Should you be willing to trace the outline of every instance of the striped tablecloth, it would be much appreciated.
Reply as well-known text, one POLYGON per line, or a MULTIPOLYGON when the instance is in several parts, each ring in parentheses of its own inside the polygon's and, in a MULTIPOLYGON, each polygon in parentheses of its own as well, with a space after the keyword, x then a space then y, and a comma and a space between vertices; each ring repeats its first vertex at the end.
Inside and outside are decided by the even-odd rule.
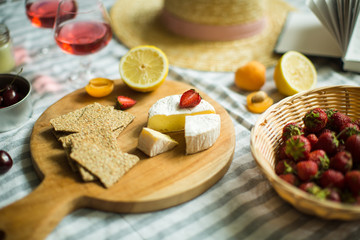
MULTIPOLYGON (((236 148, 232 164, 225 176, 205 193, 186 203, 165 210, 141 214, 122 214, 105 212, 89 209, 80 209, 66 216, 48 236, 47 239, 135 239, 298 239, 360 239, 360 222, 327 221, 300 213, 279 197, 259 170, 250 152, 250 130, 259 115, 249 113, 246 109, 246 92, 238 90, 233 83, 234 73, 202 72, 171 66, 168 78, 187 83, 205 92, 223 106, 229 113, 232 118, 236 133, 236 148)), ((23 70, 22 75, 32 81, 34 89, 32 96, 34 111, 31 119, 21 128, 0 134, 0 148, 8 152, 14 160, 14 165, 10 171, 0 176, 0 209, 24 197, 31 192, 41 183, 31 163, 29 144, 31 131, 36 120, 48 107, 73 90, 72 86, 62 81, 70 71, 78 68, 78 58, 64 54, 54 46, 51 30, 33 28, 26 17, 24 10, 24 1, 8 2, 0 4, 0 17, 9 27, 15 48, 20 53, 29 54, 22 64, 23 70), (41 46, 50 46, 50 53, 46 55, 36 55, 41 46), (42 85, 41 76, 50 77, 51 84, 42 85)), ((318 86, 342 84, 359 85, 360 75, 342 72, 339 60, 313 59, 318 72, 318 86)), ((119 60, 128 50, 114 38, 105 49, 91 57, 95 67, 102 70, 104 76, 114 79, 119 79, 118 64, 119 60)), ((264 89, 277 101, 284 97, 278 94, 272 79, 273 68, 268 68, 267 73, 267 81, 264 89)), ((290 4, 301 10, 307 11, 303 0, 288 0, 290 4)), ((110 8, 115 0, 104 0, 105 5, 110 8)))

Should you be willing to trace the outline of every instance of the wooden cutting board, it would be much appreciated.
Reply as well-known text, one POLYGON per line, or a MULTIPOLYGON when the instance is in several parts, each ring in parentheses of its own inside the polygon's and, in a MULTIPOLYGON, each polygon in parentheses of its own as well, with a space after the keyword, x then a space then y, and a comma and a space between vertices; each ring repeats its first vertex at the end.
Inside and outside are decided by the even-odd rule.
POLYGON ((0 210, 0 237, 5 234, 5 239, 41 239, 46 237, 64 216, 79 208, 92 208, 107 211, 123 213, 132 213, 154 211, 174 206, 189 200, 201 194, 214 184, 225 174, 231 163, 235 146, 235 134, 233 124, 226 110, 204 93, 200 92, 201 96, 213 105, 217 112, 221 117, 221 133, 217 141, 210 149, 191 155, 185 155, 185 144, 183 132, 168 134, 180 143, 172 150, 152 158, 148 157, 136 148, 137 140, 141 130, 147 123, 147 116, 149 108, 159 99, 169 95, 180 94, 193 87, 184 83, 168 80, 157 90, 150 93, 141 93, 133 91, 123 84, 121 80, 116 80, 113 93, 109 96, 102 98, 95 98, 88 96, 84 89, 80 89, 66 96, 51 106, 39 117, 34 126, 30 141, 30 147, 34 167, 43 181, 34 191, 24 198, 0 210), (99 182, 84 183, 78 175, 72 171, 67 163, 65 152, 54 136, 49 121, 53 118, 85 106, 94 102, 115 106, 117 95, 123 95, 131 97, 137 101, 136 105, 126 111, 135 115, 135 119, 121 134, 118 138, 118 143, 122 151, 137 155, 141 160, 113 186, 108 189, 104 188, 99 182))

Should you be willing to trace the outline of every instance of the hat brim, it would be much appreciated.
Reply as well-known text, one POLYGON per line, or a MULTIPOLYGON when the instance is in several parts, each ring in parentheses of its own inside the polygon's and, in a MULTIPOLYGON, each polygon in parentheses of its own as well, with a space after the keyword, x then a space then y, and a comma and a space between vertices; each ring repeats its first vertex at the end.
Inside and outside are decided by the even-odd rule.
POLYGON ((286 18, 288 12, 294 8, 281 0, 266 0, 266 8, 267 26, 260 34, 247 38, 231 41, 202 41, 190 39, 173 34, 164 27, 159 18, 163 5, 163 0, 117 0, 110 11, 113 31, 116 36, 123 44, 129 48, 141 45, 153 45, 162 49, 167 56, 170 64, 179 67, 207 71, 234 71, 239 67, 252 60, 257 60, 267 66, 275 65, 279 57, 273 51, 276 42, 286 18))

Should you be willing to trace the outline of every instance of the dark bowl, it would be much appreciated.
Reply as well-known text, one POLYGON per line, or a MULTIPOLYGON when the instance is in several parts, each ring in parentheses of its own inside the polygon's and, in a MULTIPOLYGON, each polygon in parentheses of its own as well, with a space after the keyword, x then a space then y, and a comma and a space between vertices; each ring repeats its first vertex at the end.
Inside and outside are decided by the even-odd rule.
POLYGON ((4 107, 0 108, 0 132, 8 131, 19 127, 23 125, 27 121, 31 118, 32 112, 32 106, 30 97, 31 91, 31 85, 29 81, 23 77, 18 75, 12 74, 0 74, 0 89, 4 88, 14 80, 14 85, 17 90, 17 92, 20 96, 20 100, 14 104, 4 107))

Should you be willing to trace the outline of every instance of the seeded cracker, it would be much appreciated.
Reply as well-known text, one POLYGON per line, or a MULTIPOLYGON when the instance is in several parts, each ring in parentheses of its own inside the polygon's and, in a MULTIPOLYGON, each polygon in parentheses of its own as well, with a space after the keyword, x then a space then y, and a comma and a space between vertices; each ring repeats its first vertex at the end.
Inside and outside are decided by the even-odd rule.
POLYGON ((77 124, 77 119, 82 115, 85 110, 86 109, 82 108, 72 112, 62 115, 56 118, 50 120, 50 122, 53 127, 55 131, 72 132, 78 132, 81 130, 81 126, 77 124))
POLYGON ((117 110, 112 106, 104 106, 98 103, 93 103, 82 108, 50 120, 50 122, 56 131, 75 132, 80 132, 87 131, 90 129, 102 127, 107 126, 113 131, 122 127, 126 127, 130 123, 133 121, 134 117, 132 114, 123 111, 117 110))
POLYGON ((135 117, 130 113, 115 109, 111 106, 104 106, 98 103, 93 103, 82 108, 50 120, 50 122, 54 128, 54 134, 56 137, 62 144, 66 153, 69 165, 73 171, 78 171, 84 181, 92 181, 98 179, 85 168, 72 159, 70 156, 72 149, 72 145, 84 142, 97 145, 104 150, 109 150, 119 151, 119 148, 117 144, 116 139, 123 130, 132 122, 135 117))
POLYGON ((74 171, 79 171, 84 181, 92 181, 97 179, 94 176, 81 166, 79 165, 70 158, 70 154, 73 143, 82 142, 87 142, 95 144, 102 148, 107 149, 119 150, 114 134, 108 128, 103 128, 99 129, 95 128, 90 130, 89 132, 83 132, 71 134, 63 137, 59 138, 67 154, 67 157, 69 164, 74 171))
POLYGON ((136 164, 139 160, 138 156, 114 150, 107 150, 100 147, 95 144, 93 144, 86 142, 81 142, 73 145, 72 151, 70 155, 72 159, 73 159, 97 177, 103 183, 106 188, 108 188, 118 181, 122 176, 136 164))

